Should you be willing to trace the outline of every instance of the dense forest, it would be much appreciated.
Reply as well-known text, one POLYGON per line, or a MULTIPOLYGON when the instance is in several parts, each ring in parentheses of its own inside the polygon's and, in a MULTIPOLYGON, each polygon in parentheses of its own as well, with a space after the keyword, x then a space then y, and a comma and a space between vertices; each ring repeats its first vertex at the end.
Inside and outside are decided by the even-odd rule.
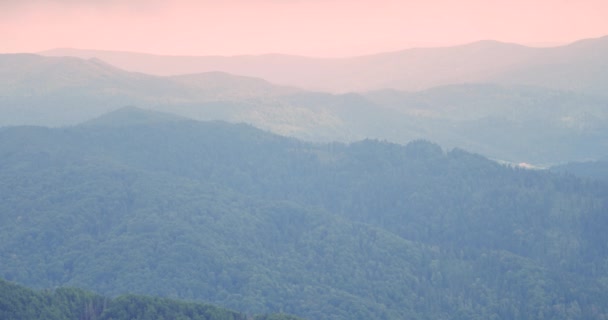
MULTIPOLYGON (((0 277, 35 288, 81 287, 113 298, 126 292, 208 302, 249 314, 286 313, 312 319, 608 319, 608 233, 608 183, 567 174, 505 166, 460 149, 447 150, 424 140, 402 145, 370 140, 349 144, 313 144, 274 135, 246 125, 233 125, 221 122, 198 122, 132 109, 123 109, 82 125, 62 128, 24 127, 0 128, 0 277)), ((157 298, 139 298, 152 303, 167 301, 157 298)))
POLYGON ((73 288, 61 288, 53 290, 35 291, 0 279, 0 319, 7 320, 122 320, 179 319, 200 320, 298 320, 294 316, 275 314, 251 316, 205 304, 173 300, 164 298, 136 295, 124 295, 114 298, 106 297, 79 289, 73 288))
POLYGON ((549 169, 554 172, 572 174, 581 177, 591 179, 608 181, 608 160, 597 160, 599 161, 576 162, 572 162, 560 165, 554 166, 549 169))

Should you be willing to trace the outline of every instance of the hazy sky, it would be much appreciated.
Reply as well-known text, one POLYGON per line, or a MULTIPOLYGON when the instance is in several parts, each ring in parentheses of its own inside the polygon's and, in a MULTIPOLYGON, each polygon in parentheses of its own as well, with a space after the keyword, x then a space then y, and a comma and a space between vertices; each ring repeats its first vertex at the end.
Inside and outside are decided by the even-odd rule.
POLYGON ((220 55, 272 53, 283 53, 318 56, 346 56, 402 49, 413 46, 431 46, 457 44, 487 39, 529 44, 544 43, 564 43, 583 38, 598 37, 608 34, 608 0, 197 0, 0 0, 0 52, 32 52, 61 47, 133 51, 165 54, 220 55))

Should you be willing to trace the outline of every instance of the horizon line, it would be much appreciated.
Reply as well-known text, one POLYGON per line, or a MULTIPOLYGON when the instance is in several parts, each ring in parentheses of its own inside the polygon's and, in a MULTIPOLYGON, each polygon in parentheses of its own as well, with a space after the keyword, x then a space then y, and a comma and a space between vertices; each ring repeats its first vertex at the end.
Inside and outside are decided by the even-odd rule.
POLYGON ((33 54, 44 55, 53 51, 68 50, 113 53, 132 54, 165 57, 220 57, 224 58, 243 57, 280 56, 296 57, 314 59, 325 59, 329 60, 336 59, 346 59, 386 54, 395 53, 411 50, 426 49, 437 49, 458 47, 487 42, 494 42, 502 44, 513 45, 530 48, 536 48, 541 49, 562 47, 589 40, 598 40, 604 38, 608 38, 608 34, 603 36, 587 38, 583 38, 567 42, 545 42, 521 43, 497 40, 493 39, 483 39, 453 44, 443 44, 437 43, 433 45, 428 41, 426 46, 422 45, 418 46, 413 45, 402 49, 382 51, 378 51, 373 53, 333 56, 309 55, 290 53, 269 52, 265 53, 220 54, 184 54, 162 53, 157 53, 141 51, 114 49, 104 49, 82 48, 66 46, 60 46, 48 49, 37 51, 4 52, 0 54, 33 54))

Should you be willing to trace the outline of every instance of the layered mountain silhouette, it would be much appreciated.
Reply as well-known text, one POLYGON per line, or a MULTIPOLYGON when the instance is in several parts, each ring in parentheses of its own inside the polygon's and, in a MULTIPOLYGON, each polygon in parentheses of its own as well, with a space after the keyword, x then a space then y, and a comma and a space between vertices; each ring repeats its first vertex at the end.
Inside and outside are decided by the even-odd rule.
POLYGON ((118 52, 62 49, 36 54, 0 54, 0 279, 39 289, 71 286, 96 291, 107 299, 75 289, 29 291, 0 280, 4 300, 19 308, 3 308, 37 318, 61 319, 85 309, 84 318, 102 317, 104 307, 117 306, 106 318, 132 318, 161 313, 174 317, 281 319, 283 313, 321 320, 375 319, 608 319, 608 233, 608 185, 606 181, 608 148, 608 36, 551 48, 535 48, 491 41, 444 48, 424 48, 342 59, 324 59, 278 55, 219 57, 177 57, 118 52), (127 293, 200 301, 238 311, 222 312, 164 299, 137 296, 115 297, 127 293), (36 301, 28 309, 27 296, 36 301), (552 170, 527 170, 548 166, 552 170))
POLYGON ((96 57, 123 69, 158 75, 174 75, 188 73, 215 71, 262 78, 274 83, 314 90, 338 92, 380 90, 388 88, 409 91, 416 91, 442 85, 486 82, 502 84, 523 84, 563 90, 572 90, 606 96, 608 79, 608 37, 583 40, 568 45, 546 48, 537 48, 494 41, 483 41, 452 47, 412 49, 366 56, 327 59, 282 55, 236 56, 231 57, 211 56, 162 56, 136 53, 69 49, 58 49, 41 52, 45 55, 89 58, 96 57))
POLYGON ((277 133, 312 141, 354 141, 366 138, 377 138, 402 143, 417 139, 431 139, 449 147, 463 147, 493 158, 519 163, 552 164, 576 160, 583 161, 606 157, 608 111, 605 107, 608 99, 595 95, 526 85, 460 84, 436 87, 418 92, 410 92, 387 89, 362 93, 337 94, 307 91, 289 87, 274 85, 264 80, 215 72, 162 77, 121 70, 95 58, 87 60, 71 57, 49 57, 27 54, 0 55, 0 115, 0 125, 38 125, 51 126, 74 125, 113 110, 130 105, 177 114, 193 119, 244 122, 277 133))

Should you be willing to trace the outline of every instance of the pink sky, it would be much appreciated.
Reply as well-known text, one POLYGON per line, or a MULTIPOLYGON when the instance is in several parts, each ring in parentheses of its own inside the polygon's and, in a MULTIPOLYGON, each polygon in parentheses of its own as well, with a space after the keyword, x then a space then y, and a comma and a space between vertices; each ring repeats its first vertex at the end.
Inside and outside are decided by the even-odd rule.
POLYGON ((458 44, 487 39, 528 44, 545 43, 566 43, 581 39, 608 35, 608 0, 343 0, 131 0, 0 0, 0 52, 33 52, 60 47, 130 51, 180 55, 221 55, 279 53, 319 56, 348 56, 403 49, 414 46, 433 46, 458 44))

